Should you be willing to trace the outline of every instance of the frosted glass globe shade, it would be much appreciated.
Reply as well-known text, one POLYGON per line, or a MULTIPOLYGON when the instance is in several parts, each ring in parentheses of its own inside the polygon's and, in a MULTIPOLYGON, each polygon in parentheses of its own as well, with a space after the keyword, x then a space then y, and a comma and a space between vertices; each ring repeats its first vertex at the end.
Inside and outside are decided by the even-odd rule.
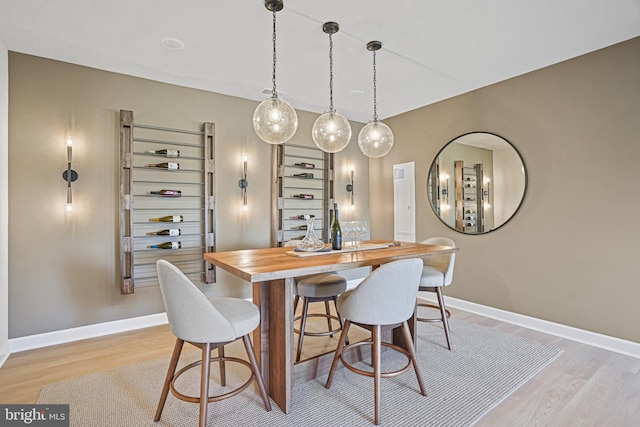
POLYGON ((298 126, 298 119, 295 109, 287 102, 279 98, 268 98, 259 104, 254 113, 253 118, 253 124, 256 134, 264 141, 271 144, 281 144, 292 138, 296 131, 298 126))
POLYGON ((379 121, 372 121, 363 127, 360 132, 358 138, 358 143, 361 150, 365 155, 371 158, 378 158, 388 154, 393 145, 394 141, 393 133, 387 125, 379 121))
POLYGON ((349 143, 352 133, 349 121, 343 116, 336 112, 328 112, 318 117, 312 128, 312 137, 314 142, 322 151, 330 153, 335 153, 344 149, 349 143))

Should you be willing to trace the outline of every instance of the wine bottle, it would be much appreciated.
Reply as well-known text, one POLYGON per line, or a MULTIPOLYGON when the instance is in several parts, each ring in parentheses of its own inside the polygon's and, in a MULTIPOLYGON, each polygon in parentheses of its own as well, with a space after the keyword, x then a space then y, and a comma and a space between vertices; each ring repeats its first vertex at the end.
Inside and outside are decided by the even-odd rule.
POLYGON ((165 242, 160 244, 154 245, 149 245, 148 248, 159 249, 180 249, 181 247, 181 242, 165 242))
POLYGON ((156 195, 160 195, 170 197, 180 197, 181 195, 181 191, 179 190, 175 190, 161 189, 163 190, 155 191, 150 191, 150 194, 156 195))
POLYGON ((165 230, 161 230, 153 232, 148 232, 147 235, 162 235, 173 236, 177 236, 181 235, 181 229, 163 229, 165 230))
POLYGON ((306 199, 310 200, 314 199, 314 195, 312 194, 298 194, 293 196, 295 198, 306 199))
POLYGON ((466 219, 468 220, 472 220, 475 219, 471 216, 467 216, 466 219))
MULTIPOLYGON (((305 215, 301 215, 303 214, 299 215, 291 216, 290 219, 295 220, 304 220, 306 219, 305 215)), ((313 215, 309 215, 312 217, 313 217, 313 215)))
POLYGON ((342 241, 341 228, 339 222, 339 217, 337 203, 334 203, 334 207, 333 218, 331 225, 331 242, 333 250, 341 250, 342 246, 342 241))
POLYGON ((298 178, 309 179, 313 179, 314 177, 315 176, 311 173, 297 173, 299 174, 294 174, 293 176, 298 178))
POLYGON ((148 164, 148 167, 164 169, 171 170, 176 170, 180 169, 180 167, 178 163, 172 162, 162 162, 164 163, 152 164, 148 164))
POLYGON ((152 154, 168 157, 176 158, 180 156, 180 152, 179 150, 171 149, 163 149, 159 150, 148 150, 147 153, 152 154))
POLYGON ((295 166, 297 166, 311 169, 315 168, 315 164, 306 162, 301 162, 297 163, 294 163, 295 166))
POLYGON ((298 226, 295 226, 290 229, 294 230, 307 230, 307 225, 302 225, 298 226))
POLYGON ((170 216, 166 216, 158 218, 151 218, 150 221, 157 222, 183 222, 183 216, 181 215, 168 215, 170 216))

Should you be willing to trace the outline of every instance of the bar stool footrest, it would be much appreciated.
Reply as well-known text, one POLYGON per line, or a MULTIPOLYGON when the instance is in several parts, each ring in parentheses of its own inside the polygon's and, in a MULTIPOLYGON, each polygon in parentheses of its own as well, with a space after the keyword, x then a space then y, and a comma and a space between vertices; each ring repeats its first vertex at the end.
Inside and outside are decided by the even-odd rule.
MULTIPOLYGON (((366 340, 364 341, 360 341, 352 344, 346 345, 343 349, 340 359, 345 367, 355 373, 369 377, 374 377, 374 372, 362 370, 355 367, 346 361, 344 356, 347 351, 352 350, 359 346, 364 345, 371 346, 373 351, 373 340, 366 340)), ((384 372, 380 374, 381 378, 387 378, 396 376, 406 372, 411 368, 411 358, 409 352, 399 346, 390 343, 382 342, 381 345, 392 349, 401 353, 407 358, 407 363, 404 367, 394 371, 384 372)))
MULTIPOLYGON (((418 321, 427 322, 441 322, 444 320, 440 317, 436 318, 428 318, 416 317, 417 322, 418 321)), ((417 306, 422 307, 427 307, 436 309, 440 310, 440 308, 438 305, 429 303, 417 303, 417 306)), ((450 317, 451 314, 449 310, 445 308, 445 310, 447 318, 451 318, 450 317)))
MULTIPOLYGON (((322 332, 311 332, 305 331, 304 334, 306 336, 332 336, 341 331, 343 329, 339 326, 338 328, 330 331, 322 332)), ((306 318, 313 317, 321 317, 335 320, 340 323, 339 317, 333 315, 329 315, 324 313, 309 313, 306 318)), ((294 317, 294 322, 299 320, 303 317, 301 316, 294 317)), ((294 332, 300 334, 300 330, 294 327, 294 332)))
MULTIPOLYGON (((252 382, 255 378, 249 362, 238 358, 224 356, 226 357, 214 357, 210 358, 209 363, 218 362, 233 362, 242 364, 248 367, 251 373, 247 381, 235 389, 224 394, 212 396, 208 396, 208 401, 209 403, 223 400, 234 396, 245 390, 252 382)), ((175 397, 181 400, 193 403, 200 403, 200 396, 191 396, 183 394, 176 389, 175 382, 179 377, 181 375, 191 369, 202 365, 202 361, 199 360, 185 366, 175 373, 170 383, 170 390, 175 397)))

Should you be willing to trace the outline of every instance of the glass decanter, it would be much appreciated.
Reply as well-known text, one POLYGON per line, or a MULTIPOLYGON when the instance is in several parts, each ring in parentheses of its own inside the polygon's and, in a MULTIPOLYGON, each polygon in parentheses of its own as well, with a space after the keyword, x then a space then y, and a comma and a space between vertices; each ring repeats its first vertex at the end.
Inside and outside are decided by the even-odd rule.
POLYGON ((317 237, 315 233, 314 226, 314 216, 308 215, 304 215, 307 222, 307 228, 305 237, 297 244, 296 249, 307 252, 312 252, 320 250, 324 248, 324 242, 317 237))

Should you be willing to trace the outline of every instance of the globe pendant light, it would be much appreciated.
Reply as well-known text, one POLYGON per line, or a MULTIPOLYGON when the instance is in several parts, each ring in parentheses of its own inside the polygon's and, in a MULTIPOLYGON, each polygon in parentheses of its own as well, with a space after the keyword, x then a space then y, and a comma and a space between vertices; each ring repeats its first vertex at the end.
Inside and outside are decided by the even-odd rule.
POLYGON ((377 111, 377 102, 376 93, 377 89, 376 80, 376 51, 382 47, 382 43, 378 41, 372 41, 367 44, 367 50, 373 51, 373 89, 374 111, 373 120, 362 128, 358 136, 358 143, 361 150, 365 155, 371 158, 378 158, 388 154, 393 145, 394 141, 393 133, 387 125, 378 120, 377 111))
POLYGON ((333 62, 332 58, 333 46, 332 35, 338 32, 339 28, 338 24, 334 22, 326 22, 322 27, 324 32, 329 35, 329 59, 330 71, 329 75, 330 103, 329 111, 321 115, 315 122, 312 128, 312 137, 314 142, 322 151, 330 153, 335 153, 344 149, 349 143, 352 133, 349 121, 345 117, 334 110, 333 103, 333 62))
POLYGON ((272 97, 261 102, 256 109, 253 116, 253 126, 256 133, 263 141, 272 144, 281 144, 292 138, 296 131, 298 126, 298 120, 296 112, 292 106, 284 100, 278 97, 276 89, 276 12, 281 11, 284 5, 282 0, 265 0, 265 7, 273 13, 273 37, 272 35, 273 46, 272 97))

